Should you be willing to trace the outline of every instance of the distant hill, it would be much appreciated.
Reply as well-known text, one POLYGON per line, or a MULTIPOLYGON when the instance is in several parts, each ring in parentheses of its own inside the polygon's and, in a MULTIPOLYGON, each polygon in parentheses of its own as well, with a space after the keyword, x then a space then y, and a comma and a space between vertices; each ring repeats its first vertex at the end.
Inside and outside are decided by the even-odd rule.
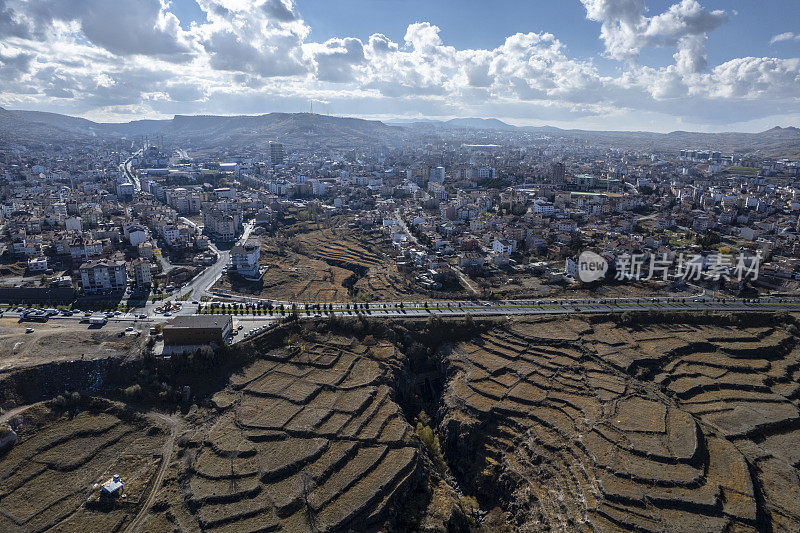
POLYGON ((173 119, 155 120, 140 120, 124 123, 101 123, 60 114, 31 111, 16 111, 0 108, 0 143, 20 142, 35 145, 69 142, 97 142, 101 139, 118 140, 146 136, 162 136, 169 142, 181 144, 188 148, 209 148, 231 146, 255 146, 270 141, 279 141, 298 149, 334 148, 341 149, 380 145, 393 145, 424 136, 434 139, 446 131, 470 139, 472 131, 493 130, 512 139, 532 133, 597 146, 617 147, 647 151, 675 151, 685 148, 720 150, 724 152, 755 152, 768 157, 800 159, 800 129, 793 127, 776 127, 760 133, 706 133, 679 131, 668 133, 608 131, 564 130, 550 126, 532 127, 517 127, 493 118, 458 118, 445 121, 421 119, 391 121, 387 124, 379 121, 305 113, 272 113, 260 115, 219 116, 215 115, 176 115, 173 119))
POLYGON ((0 147, 13 144, 24 144, 31 147, 44 146, 56 143, 63 143, 78 142, 91 139, 88 131, 78 132, 82 123, 92 123, 83 119, 48 113, 35 114, 32 112, 21 113, 0 108, 0 147), (32 116, 42 120, 33 120, 27 117, 28 113, 32 116))
POLYGON ((399 119, 387 121, 388 124, 419 128, 471 129, 484 130, 516 130, 518 127, 505 123, 498 119, 492 118, 485 119, 479 118, 456 118, 445 121, 428 119, 399 119))
POLYGON ((512 130, 517 128, 514 126, 506 123, 494 118, 485 119, 477 118, 457 118, 446 121, 445 124, 448 127, 480 129, 512 130))
POLYGON ((241 145, 256 144, 273 140, 282 141, 299 148, 320 147, 345 148, 399 140, 404 135, 401 129, 376 121, 302 113, 273 113, 262 115, 219 116, 209 115, 188 116, 176 115, 173 119, 161 120, 142 120, 125 123, 100 123, 59 114, 30 111, 17 111, 1 110, 0 115, 0 132, 7 132, 10 137, 22 140, 29 139, 29 134, 43 138, 67 135, 70 140, 100 136, 104 137, 131 138, 142 136, 163 136, 166 140, 202 148, 223 146, 235 143, 241 145))

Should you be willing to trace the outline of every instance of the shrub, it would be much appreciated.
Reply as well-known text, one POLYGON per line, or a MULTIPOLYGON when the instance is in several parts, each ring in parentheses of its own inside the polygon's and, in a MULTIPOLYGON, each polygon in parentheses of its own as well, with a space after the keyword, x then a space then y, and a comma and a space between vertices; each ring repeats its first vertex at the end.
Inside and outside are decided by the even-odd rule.
POLYGON ((142 388, 139 384, 135 384, 128 387, 123 390, 123 396, 128 399, 132 400, 139 399, 142 393, 142 388))
POLYGON ((430 417, 422 410, 416 419, 415 431, 422 441, 435 465, 442 471, 446 469, 446 465, 441 450, 440 442, 438 436, 430 426, 430 417))
POLYGON ((475 527, 479 524, 480 514, 480 507, 475 497, 471 496, 462 496, 459 500, 462 509, 469 519, 472 526, 475 527))

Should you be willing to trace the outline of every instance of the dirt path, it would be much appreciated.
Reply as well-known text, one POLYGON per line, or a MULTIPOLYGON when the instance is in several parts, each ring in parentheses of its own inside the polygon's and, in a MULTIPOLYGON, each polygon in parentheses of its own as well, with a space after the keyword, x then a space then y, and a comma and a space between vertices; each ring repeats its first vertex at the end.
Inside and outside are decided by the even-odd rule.
POLYGON ((152 505, 154 501, 162 482, 173 453, 176 431, 178 424, 178 419, 175 417, 156 413, 154 416, 156 416, 170 427, 170 434, 162 449, 162 461, 157 474, 154 479, 148 496, 137 515, 124 531, 127 533, 131 533, 139 531, 149 509, 152 505))
POLYGON ((454 266, 453 269, 455 271, 463 285, 474 295, 477 296, 478 294, 477 290, 474 287, 469 281, 466 275, 459 266, 454 266))
POLYGON ((0 416, 0 424, 7 423, 10 419, 26 410, 31 407, 40 404, 44 402, 36 402, 38 403, 24 405, 16 407, 10 410, 3 412, 0 416))

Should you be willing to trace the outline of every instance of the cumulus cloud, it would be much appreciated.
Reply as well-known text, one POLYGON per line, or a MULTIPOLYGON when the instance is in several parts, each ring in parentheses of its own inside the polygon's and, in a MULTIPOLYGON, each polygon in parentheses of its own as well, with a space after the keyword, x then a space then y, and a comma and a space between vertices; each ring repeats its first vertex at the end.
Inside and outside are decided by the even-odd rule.
MULTIPOLYGON (((726 21, 727 13, 707 10, 695 0, 681 0, 660 13, 649 14, 644 0, 581 0, 588 18, 599 22, 606 55, 624 62, 614 77, 599 70, 592 59, 571 57, 566 44, 549 32, 516 33, 491 48, 457 48, 446 42, 439 27, 424 20, 410 25, 398 41, 378 32, 363 40, 347 36, 314 43, 311 31, 292 0, 197 0, 206 18, 182 26, 167 0, 129 0, 123 9, 110 0, 0 0, 0 106, 44 109, 93 117, 161 116, 176 113, 251 113, 306 110, 310 100, 323 103, 323 110, 362 115, 495 116, 508 119, 550 121, 560 124, 604 126, 608 120, 637 120, 629 127, 643 127, 643 117, 664 122, 686 120, 707 124, 757 120, 778 112, 799 114, 800 59, 744 57, 709 66, 705 48, 711 31, 726 21), (674 64, 658 67, 638 64, 642 49, 653 46, 674 48, 674 64)), ((781 34, 773 42, 798 38, 781 34)))
POLYGON ((312 68, 301 48, 310 30, 297 15, 293 5, 280 0, 264 0, 243 3, 232 0, 199 0, 199 4, 206 13, 208 23, 194 28, 200 43, 209 60, 210 68, 227 71, 244 72, 266 77, 306 74, 312 68))
POLYGON ((76 23, 85 39, 117 55, 128 55, 137 54, 162 57, 174 61, 186 61, 191 51, 189 44, 176 16, 167 10, 165 5, 158 0, 129 0, 122 6, 106 0, 32 0, 25 2, 18 0, 4 0, 5 6, 0 5, 0 35, 6 34, 19 37, 31 35, 41 38, 57 23, 76 23))
POLYGON ((262 8, 267 15, 268 18, 284 22, 294 21, 300 18, 291 0, 287 3, 282 0, 267 0, 262 6, 262 8))
POLYGON ((773 36, 770 41, 771 45, 781 42, 796 40, 794 41, 800 41, 800 33, 796 34, 791 32, 785 32, 773 36))
POLYGON ((307 50, 311 55, 317 67, 316 76, 319 80, 339 83, 353 81, 357 73, 357 67, 365 61, 364 44, 357 38, 346 38, 344 39, 330 39, 321 45, 313 44, 307 46, 307 50))
POLYGON ((30 29, 24 22, 19 19, 19 15, 9 6, 7 0, 0 0, 0 37, 17 37, 26 38, 30 36, 30 29))
POLYGON ((625 60, 634 64, 638 61, 641 50, 649 46, 678 47, 675 57, 679 70, 687 73, 698 72, 706 68, 706 43, 707 33, 715 29, 728 20, 728 15, 722 10, 707 11, 695 0, 685 0, 673 5, 665 12, 649 18, 644 13, 646 8, 644 0, 581 0, 587 12, 587 18, 601 23, 601 38, 604 42, 607 54, 614 59, 625 60))
POLYGON ((34 55, 27 53, 19 53, 15 55, 4 55, 0 49, 0 80, 11 81, 16 81, 22 76, 30 71, 32 62, 34 55))

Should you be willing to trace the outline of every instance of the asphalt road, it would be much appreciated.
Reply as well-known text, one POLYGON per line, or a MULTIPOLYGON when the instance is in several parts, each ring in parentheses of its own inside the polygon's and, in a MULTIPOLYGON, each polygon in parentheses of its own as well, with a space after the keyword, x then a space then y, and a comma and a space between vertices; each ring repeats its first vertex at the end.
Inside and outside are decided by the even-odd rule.
MULTIPOLYGON (((469 315, 478 316, 558 314, 580 314, 619 313, 627 311, 793 311, 800 311, 800 298, 762 298, 757 300, 727 299, 707 298, 649 298, 533 300, 426 302, 375 302, 359 305, 355 310, 352 304, 333 304, 332 312, 338 316, 355 316, 359 314, 375 317, 463 316, 469 315)), ((331 310, 316 310, 316 304, 309 304, 310 310, 306 312, 305 303, 297 304, 298 312, 301 318, 319 318, 327 315, 331 310)))
MULTIPOLYGON (((360 304, 332 304, 332 310, 320 303, 320 310, 315 309, 317 304, 310 303, 306 312, 305 302, 296 304, 299 320, 326 320, 331 313, 338 317, 407 318, 486 316, 517 316, 532 315, 621 313, 628 311, 659 311, 682 312, 735 311, 800 312, 800 298, 764 298, 752 300, 710 298, 712 297, 679 299, 674 298, 576 299, 544 300, 470 301, 406 302, 375 302, 360 304)), ((274 325, 275 321, 290 314, 293 306, 285 304, 283 314, 278 309, 277 302, 272 312, 259 315, 246 314, 232 315, 237 334, 232 339, 232 343, 244 340, 274 325)), ((190 316, 196 314, 197 306, 186 301, 181 310, 175 311, 168 316, 151 311, 144 320, 138 318, 140 311, 120 314, 109 318, 109 322, 128 324, 137 329, 148 328, 154 324, 167 322, 174 316, 190 316)), ((70 316, 56 315, 47 320, 61 321, 66 320, 78 321, 84 320, 85 316, 81 313, 70 316)), ((7 310, 5 317, 17 317, 21 314, 15 310, 7 310)), ((39 322, 31 321, 30 326, 36 329, 39 322)), ((256 300, 241 298, 252 303, 256 300)))

